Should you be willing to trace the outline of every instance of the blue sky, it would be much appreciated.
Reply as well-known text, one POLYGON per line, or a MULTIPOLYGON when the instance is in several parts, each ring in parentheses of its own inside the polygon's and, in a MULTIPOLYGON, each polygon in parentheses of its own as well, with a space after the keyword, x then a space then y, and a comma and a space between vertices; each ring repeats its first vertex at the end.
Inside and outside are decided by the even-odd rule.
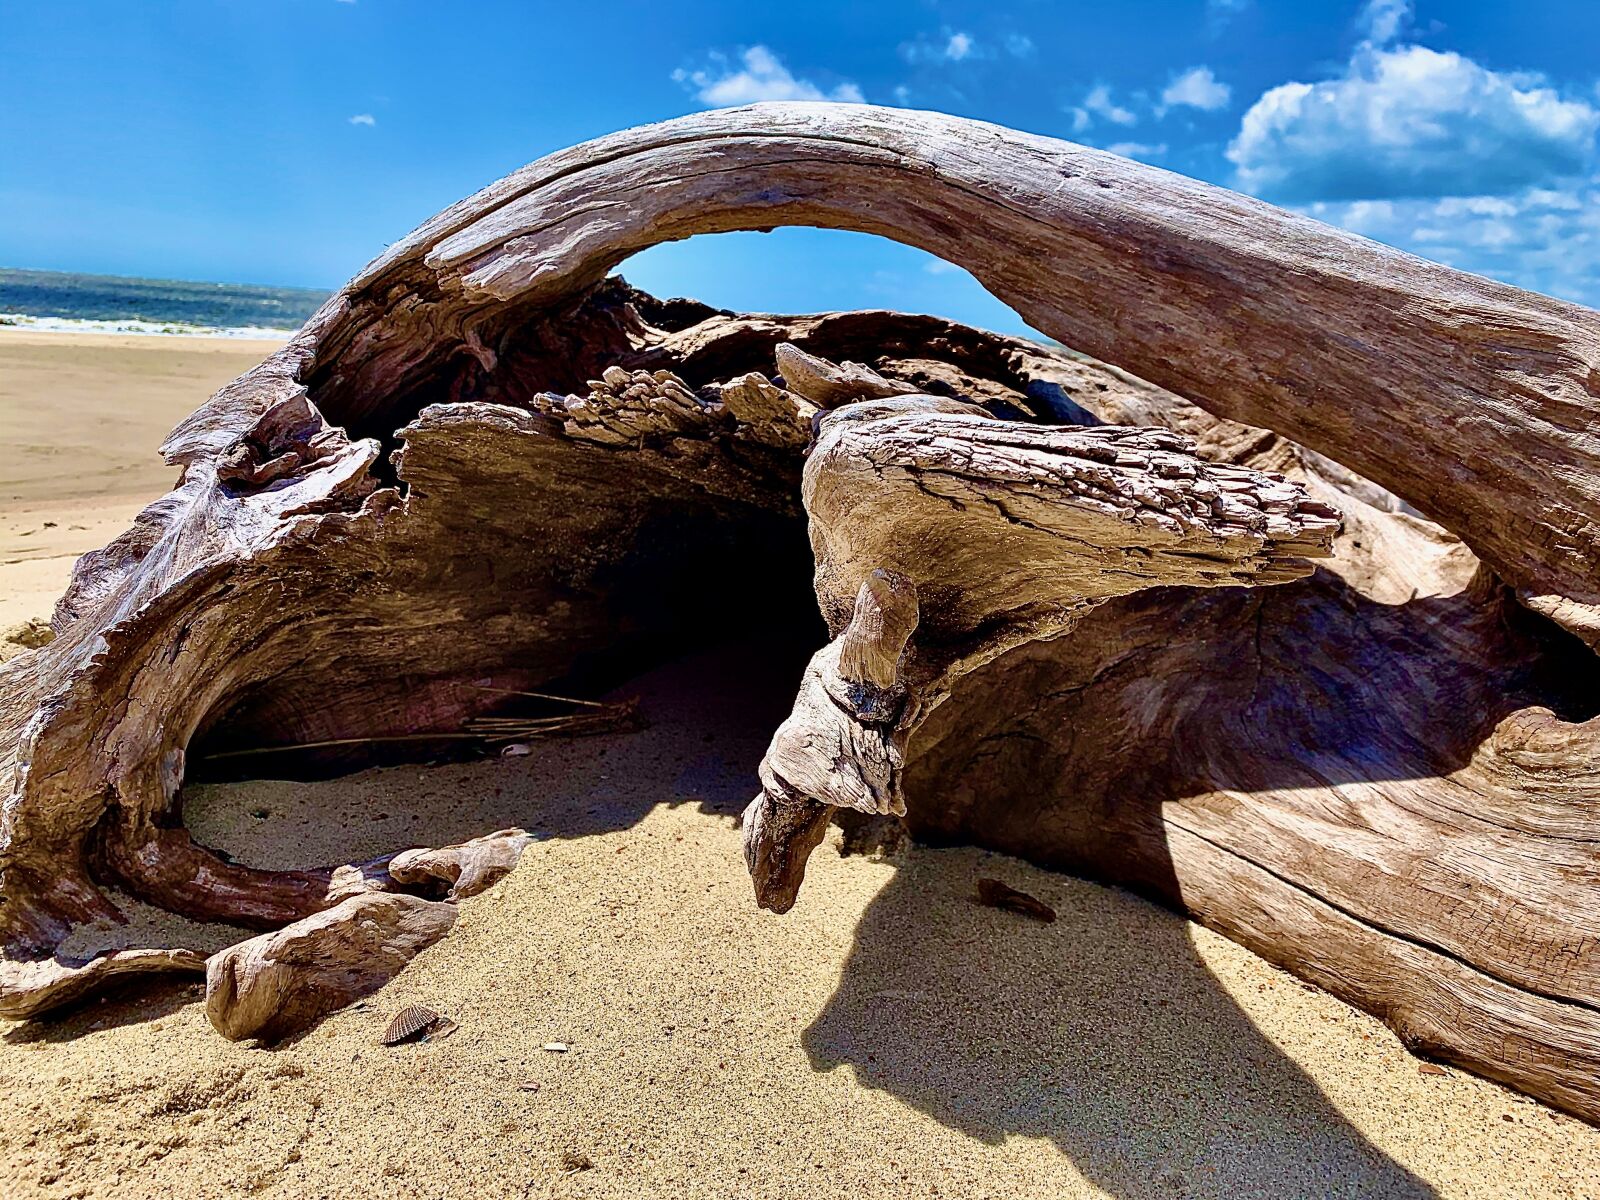
MULTIPOLYGON (((1260 196, 1450 264, 1600 307, 1600 0, 1122 0, 1106 2, 879 0, 870 4, 703 2, 514 3, 486 0, 146 0, 136 3, 0 0, 0 266, 333 287, 431 213, 539 155, 626 126, 750 99, 808 97, 934 108, 1084 142, 1260 196)), ((964 273, 882 240, 816 230, 702 238, 646 252, 622 268, 641 286, 739 308, 782 310, 880 306, 939 313, 1002 329, 1020 323, 964 273)))

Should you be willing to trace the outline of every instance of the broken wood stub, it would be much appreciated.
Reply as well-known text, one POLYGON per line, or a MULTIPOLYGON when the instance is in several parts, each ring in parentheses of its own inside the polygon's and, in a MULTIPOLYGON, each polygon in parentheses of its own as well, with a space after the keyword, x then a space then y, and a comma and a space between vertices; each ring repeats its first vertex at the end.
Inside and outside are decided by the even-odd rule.
POLYGON ((401 852, 388 862, 388 873, 398 883, 409 885, 441 883, 447 887, 449 900, 457 900, 477 895, 493 885, 515 868, 525 849, 535 840, 522 829, 512 828, 479 837, 462 844, 438 849, 414 849, 401 852))
POLYGON ((839 639, 838 672, 848 691, 848 698, 858 717, 865 721, 884 721, 893 719, 895 694, 900 685, 900 661, 920 617, 915 586, 907 576, 878 567, 869 573, 858 592, 850 623, 839 639))

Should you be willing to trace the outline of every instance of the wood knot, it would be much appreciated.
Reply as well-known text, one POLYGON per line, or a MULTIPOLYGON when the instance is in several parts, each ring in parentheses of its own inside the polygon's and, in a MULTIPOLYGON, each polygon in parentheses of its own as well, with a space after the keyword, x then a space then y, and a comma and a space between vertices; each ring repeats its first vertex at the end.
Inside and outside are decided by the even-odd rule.
POLYGON ((907 644, 920 619, 917 591, 911 579, 898 572, 879 567, 868 574, 858 592, 851 620, 839 640, 838 672, 850 691, 849 700, 865 720, 888 720, 897 712, 904 690, 900 685, 901 660, 907 644))

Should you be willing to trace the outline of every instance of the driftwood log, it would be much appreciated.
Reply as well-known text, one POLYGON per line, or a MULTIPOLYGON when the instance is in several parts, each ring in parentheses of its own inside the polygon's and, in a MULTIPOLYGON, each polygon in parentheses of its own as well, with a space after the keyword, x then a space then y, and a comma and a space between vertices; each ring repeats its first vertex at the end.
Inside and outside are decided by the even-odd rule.
POLYGON ((457 918, 456 905, 405 894, 365 892, 278 930, 245 940, 214 955, 207 961, 207 1016, 214 1028, 231 1040, 257 1039, 271 1043, 303 1030, 320 1017, 378 989, 418 953, 447 934, 457 918))
POLYGON ((344 287, 290 343, 182 423, 163 448, 182 481, 117 541, 82 560, 53 620, 55 641, 0 668, 0 995, 18 1012, 70 970, 50 958, 73 924, 112 915, 111 885, 179 912, 278 929, 394 879, 372 864, 268 873, 222 860, 183 831, 179 790, 195 749, 333 742, 355 764, 365 740, 462 728, 503 689, 611 681, 739 626, 794 630, 820 646, 766 758, 745 834, 760 903, 793 904, 806 859, 835 811, 901 814, 919 837, 976 842, 1157 895, 1385 1020, 1412 1046, 1600 1120, 1600 614, 1600 314, 1434 265, 1240 196, 1086 148, 956 118, 855 106, 782 104, 706 113, 609 137, 536 162, 423 225, 344 287), (634 292, 605 274, 634 251, 691 234, 800 224, 860 230, 919 246, 967 269, 1043 333, 1130 373, 1044 346, 894 313, 748 318, 634 292))

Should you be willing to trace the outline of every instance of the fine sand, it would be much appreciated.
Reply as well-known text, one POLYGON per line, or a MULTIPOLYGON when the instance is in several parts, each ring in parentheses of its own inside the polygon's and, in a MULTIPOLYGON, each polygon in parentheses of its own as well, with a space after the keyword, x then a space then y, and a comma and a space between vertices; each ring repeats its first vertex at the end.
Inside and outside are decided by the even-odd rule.
MULTIPOLYGON (((361 858, 406 844, 440 844, 517 823, 540 836, 512 877, 464 905, 457 928, 372 998, 274 1050, 226 1043, 207 1026, 200 987, 172 982, 6 1030, 0 1038, 0 1196, 7 1197, 833 1197, 1592 1197, 1600 1193, 1600 1131, 1452 1069, 1427 1074, 1384 1027, 1218 937, 1135 897, 976 850, 911 848, 886 859, 844 855, 836 834, 815 854, 799 905, 783 918, 755 910, 740 853, 736 814, 754 789, 753 766, 795 680, 758 683, 747 666, 769 657, 762 647, 731 647, 657 669, 621 690, 642 699, 643 731, 536 744, 532 757, 377 770, 320 783, 274 781, 190 786, 185 811, 196 836, 248 863, 276 867, 361 858), (375 1039, 391 1013, 417 1001, 450 1015, 460 1028, 446 1039, 385 1050, 375 1039), (1053 904, 1060 920, 1045 926, 971 902, 976 878, 996 876, 1053 904)), ((57 414, 62 481, 33 487, 38 502, 94 510, 114 447, 82 452, 68 430, 109 411, 129 427, 123 461, 135 461, 205 392, 224 355, 194 342, 159 346, 175 390, 149 422, 106 398, 144 349, 53 338, 70 370, 60 385, 36 366, 29 398, 57 414)), ((72 950, 164 942, 213 949, 240 933, 185 925, 132 905, 129 928, 80 931, 72 950)), ((28 346, 0 334, 1 416, 10 427, 18 390, 8 366, 28 346)), ((37 559, 37 584, 61 588, 70 559, 37 559)), ((35 421, 31 437, 48 448, 51 425, 35 421)))
POLYGON ((100 546, 125 528, 140 508, 172 486, 177 474, 161 460, 156 449, 174 425, 222 385, 255 364, 281 343, 217 338, 45 333, 0 328, 0 660, 19 649, 3 639, 6 631, 29 617, 47 618, 78 554, 100 546))

